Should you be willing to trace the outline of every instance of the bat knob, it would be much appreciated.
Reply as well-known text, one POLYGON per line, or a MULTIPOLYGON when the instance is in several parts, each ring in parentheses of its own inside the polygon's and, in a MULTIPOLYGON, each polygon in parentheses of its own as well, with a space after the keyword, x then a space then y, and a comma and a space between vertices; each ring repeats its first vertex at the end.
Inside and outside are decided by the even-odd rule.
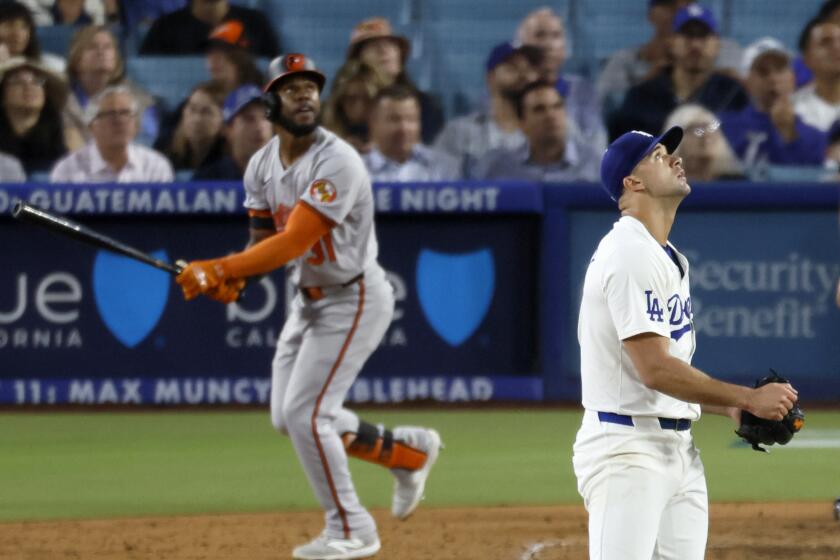
POLYGON ((183 259, 179 259, 174 262, 175 266, 179 269, 179 273, 188 266, 189 263, 185 260, 183 259))
POLYGON ((25 205, 22 201, 17 201, 14 205, 11 212, 12 216, 12 217, 17 218, 19 217, 25 205))

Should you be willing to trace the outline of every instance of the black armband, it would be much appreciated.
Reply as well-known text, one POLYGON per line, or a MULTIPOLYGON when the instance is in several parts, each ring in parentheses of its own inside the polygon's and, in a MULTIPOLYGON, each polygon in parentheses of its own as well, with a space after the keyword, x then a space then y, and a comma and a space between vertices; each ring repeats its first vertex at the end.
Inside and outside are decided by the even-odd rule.
POLYGON ((251 216, 249 218, 249 227, 252 229, 265 229, 276 230, 275 225, 273 220, 271 217, 251 216))

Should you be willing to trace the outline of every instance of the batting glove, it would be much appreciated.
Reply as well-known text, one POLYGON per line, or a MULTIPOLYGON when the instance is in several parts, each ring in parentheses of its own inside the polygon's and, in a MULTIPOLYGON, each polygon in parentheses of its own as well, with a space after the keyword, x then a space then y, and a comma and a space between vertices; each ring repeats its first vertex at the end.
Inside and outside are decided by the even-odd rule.
POLYGON ((208 294, 218 288, 228 276, 223 265, 219 259, 213 259, 215 260, 195 261, 189 263, 176 278, 176 282, 181 286, 186 301, 190 301, 200 294, 208 294))

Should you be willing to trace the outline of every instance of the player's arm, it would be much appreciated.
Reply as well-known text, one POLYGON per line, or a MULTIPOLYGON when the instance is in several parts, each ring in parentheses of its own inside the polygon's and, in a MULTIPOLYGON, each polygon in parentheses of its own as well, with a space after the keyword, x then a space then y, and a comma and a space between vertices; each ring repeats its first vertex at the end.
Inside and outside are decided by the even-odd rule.
POLYGON ((249 209, 248 213, 249 219, 249 240, 245 248, 250 247, 271 236, 277 233, 273 218, 271 212, 267 210, 249 209))
POLYGON ((797 400, 796 392, 790 384, 770 383, 756 389, 724 382, 713 378, 670 354, 668 350, 669 339, 657 334, 648 332, 633 336, 623 340, 624 346, 639 374, 642 382, 649 388, 686 402, 698 403, 705 407, 710 406, 712 411, 730 407, 749 411, 758 417, 775 420, 781 420, 797 400))
POLYGON ((218 259, 191 262, 175 280, 181 285, 186 300, 193 299, 198 295, 212 289, 227 279, 240 279, 267 273, 280 267, 292 260, 303 255, 333 227, 334 223, 304 202, 299 202, 292 211, 283 232, 275 235, 268 235, 263 228, 258 229, 256 236, 265 234, 264 238, 240 252, 218 259))

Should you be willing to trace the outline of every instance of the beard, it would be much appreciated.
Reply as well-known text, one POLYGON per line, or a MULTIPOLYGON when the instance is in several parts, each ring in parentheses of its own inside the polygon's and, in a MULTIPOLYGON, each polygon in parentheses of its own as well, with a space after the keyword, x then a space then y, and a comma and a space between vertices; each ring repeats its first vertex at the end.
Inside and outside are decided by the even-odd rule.
POLYGON ((312 133, 320 124, 320 114, 313 122, 306 124, 298 124, 284 114, 281 111, 277 119, 276 123, 288 132, 295 137, 303 137, 312 133))

